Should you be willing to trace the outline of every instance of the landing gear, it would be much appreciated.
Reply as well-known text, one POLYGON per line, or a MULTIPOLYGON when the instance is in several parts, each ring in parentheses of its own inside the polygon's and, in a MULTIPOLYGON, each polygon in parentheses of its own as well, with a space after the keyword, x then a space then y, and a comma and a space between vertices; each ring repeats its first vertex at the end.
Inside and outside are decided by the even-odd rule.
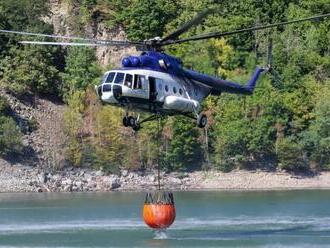
POLYGON ((128 125, 132 127, 137 123, 137 119, 132 116, 128 116, 128 125))
POLYGON ((128 127, 129 125, 128 116, 124 116, 123 119, 123 126, 128 127))
POLYGON ((139 118, 134 118, 136 117, 126 115, 126 116, 123 117, 123 125, 126 127, 133 127, 131 128, 135 131, 138 131, 140 128, 139 118))
MULTIPOLYGON (((137 131, 141 128, 141 124, 146 122, 153 121, 162 117, 162 115, 158 114, 154 114, 156 115, 152 115, 145 119, 141 120, 139 120, 139 117, 135 117, 127 115, 123 117, 123 125, 126 127, 133 127, 131 128, 135 131, 137 131)), ((197 126, 200 128, 204 128, 207 124, 207 116, 204 114, 200 113, 195 116, 192 114, 181 114, 185 116, 196 120, 197 118, 197 126)))
POLYGON ((204 128, 207 124, 207 117, 206 115, 201 113, 201 114, 198 115, 197 120, 197 126, 200 128, 204 128))
POLYGON ((136 118, 132 116, 129 116, 127 115, 123 117, 123 125, 126 127, 133 127, 131 128, 135 131, 137 131, 141 128, 141 124, 147 122, 153 121, 162 117, 162 115, 158 114, 154 114, 156 115, 152 115, 142 120, 140 120, 139 116, 136 118))

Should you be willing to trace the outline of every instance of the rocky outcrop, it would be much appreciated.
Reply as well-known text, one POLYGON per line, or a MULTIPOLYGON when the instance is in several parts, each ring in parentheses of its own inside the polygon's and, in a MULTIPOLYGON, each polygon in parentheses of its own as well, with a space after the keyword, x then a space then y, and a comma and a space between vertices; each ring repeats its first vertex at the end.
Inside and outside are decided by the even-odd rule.
MULTIPOLYGON (((76 36, 75 30, 78 28, 73 25, 77 25, 72 17, 75 15, 79 15, 79 3, 74 1, 50 0, 50 6, 51 14, 43 19, 54 26, 54 34, 61 35, 72 36, 76 36), (73 2, 70 6, 69 2, 73 2)), ((110 29, 103 23, 98 20, 92 20, 83 27, 86 38, 98 39, 99 40, 127 40, 126 35, 122 27, 117 27, 110 29)), ((96 55, 100 64, 103 65, 108 65, 119 66, 122 58, 128 55, 133 55, 138 53, 135 47, 132 46, 128 47, 101 46, 96 48, 96 55)))
MULTIPOLYGON (((7 100, 11 108, 13 117, 23 132, 23 139, 22 139, 24 147, 23 152, 22 161, 25 165, 36 166, 42 168, 62 168, 64 162, 63 149, 65 141, 65 137, 63 129, 63 114, 65 106, 59 102, 53 101, 32 96, 27 96, 25 100, 24 98, 19 99, 4 90, 0 90, 0 94, 7 100)), ((15 164, 19 159, 13 158, 15 164)))

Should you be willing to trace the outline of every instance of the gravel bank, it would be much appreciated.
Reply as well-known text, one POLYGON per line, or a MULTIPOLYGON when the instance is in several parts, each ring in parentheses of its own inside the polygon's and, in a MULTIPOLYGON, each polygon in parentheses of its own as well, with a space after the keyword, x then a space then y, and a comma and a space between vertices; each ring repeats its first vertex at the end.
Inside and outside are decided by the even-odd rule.
MULTIPOLYGON (((58 172, 41 171, 40 169, 21 165, 19 164, 11 165, 4 160, 0 160, 0 192, 76 192, 131 191, 152 190, 157 188, 157 179, 155 171, 146 173, 136 172, 122 171, 121 175, 107 175, 101 171, 95 171, 87 169, 75 168, 70 167, 58 172)), ((283 172, 245 171, 234 171, 229 173, 225 173, 214 171, 199 171, 191 173, 174 173, 166 174, 162 173, 162 184, 164 189, 179 190, 263 190, 286 189, 308 189, 325 188, 330 189, 330 172, 323 172, 319 174, 311 176, 305 175, 293 175, 283 172)))

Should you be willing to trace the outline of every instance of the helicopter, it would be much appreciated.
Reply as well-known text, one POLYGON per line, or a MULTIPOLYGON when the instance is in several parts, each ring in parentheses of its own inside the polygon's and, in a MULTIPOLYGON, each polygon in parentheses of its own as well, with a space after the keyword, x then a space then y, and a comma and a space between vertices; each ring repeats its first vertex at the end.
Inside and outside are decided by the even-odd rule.
POLYGON ((184 67, 181 59, 164 53, 164 46, 179 44, 192 41, 204 40, 272 28, 307 21, 320 20, 330 16, 330 13, 299 19, 224 32, 213 32, 180 39, 179 36, 187 31, 192 27, 201 23, 205 17, 215 10, 207 9, 198 14, 192 19, 173 32, 163 38, 157 37, 143 41, 111 40, 101 40, 78 37, 45 34, 6 30, 0 30, 0 33, 15 34, 69 40, 73 40, 77 42, 20 41, 24 44, 47 45, 74 46, 134 46, 143 51, 140 56, 129 56, 122 59, 122 67, 108 71, 104 74, 100 84, 95 86, 96 92, 102 103, 118 106, 126 110, 123 119, 123 125, 136 131, 140 129, 142 123, 155 120, 162 116, 183 115, 196 120, 198 128, 204 128, 207 124, 207 116, 201 110, 201 103, 209 95, 219 96, 223 93, 249 95, 253 94, 257 82, 261 74, 270 71, 272 67, 257 67, 248 82, 244 85, 201 73, 184 67), (150 113, 150 117, 140 120, 140 113, 136 116, 129 115, 130 111, 137 111, 150 113))

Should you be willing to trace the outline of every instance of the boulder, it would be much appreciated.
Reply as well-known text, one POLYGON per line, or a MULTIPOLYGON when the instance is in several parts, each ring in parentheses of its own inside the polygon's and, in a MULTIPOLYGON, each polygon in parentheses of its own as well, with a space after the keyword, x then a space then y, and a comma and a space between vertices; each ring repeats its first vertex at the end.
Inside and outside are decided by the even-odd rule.
POLYGON ((71 185, 71 187, 73 183, 71 179, 65 179, 67 180, 62 180, 61 184, 64 185, 71 185))
POLYGON ((104 183, 106 187, 107 188, 111 190, 119 188, 121 185, 120 179, 116 176, 111 176, 113 177, 108 177, 103 180, 104 183))
POLYGON ((98 176, 104 176, 104 172, 100 170, 99 170, 95 172, 95 175, 98 176))
POLYGON ((128 170, 122 170, 121 173, 122 178, 123 177, 127 177, 129 173, 128 170))

